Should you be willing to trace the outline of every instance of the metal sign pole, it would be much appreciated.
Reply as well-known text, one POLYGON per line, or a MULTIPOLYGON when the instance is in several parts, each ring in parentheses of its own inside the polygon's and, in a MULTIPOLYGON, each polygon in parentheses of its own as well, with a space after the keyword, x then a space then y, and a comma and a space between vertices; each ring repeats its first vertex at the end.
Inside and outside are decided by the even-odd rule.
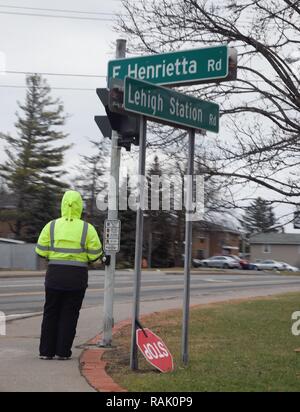
POLYGON ((193 189, 193 181, 192 177, 194 172, 194 154, 195 134, 195 130, 191 129, 189 132, 189 143, 188 166, 188 181, 186 199, 186 215, 185 238, 185 251, 184 274, 184 291, 183 314, 182 341, 182 360, 184 365, 187 365, 188 361, 188 348, 189 316, 190 294, 190 275, 192 238, 192 222, 188 215, 192 212, 193 189))
POLYGON ((136 225, 135 261, 134 290, 133 304, 132 325, 130 360, 130 366, 132 370, 138 369, 138 363, 136 339, 136 320, 139 320, 140 299, 141 279, 142 252, 143 244, 143 217, 144 202, 145 168, 146 146, 146 132, 147 122, 145 116, 140 116, 140 138, 139 161, 139 167, 138 172, 140 181, 139 188, 139 203, 137 208, 136 225))
MULTIPOLYGON (((112 329, 114 324, 113 311, 114 289, 114 285, 116 261, 116 251, 110 251, 111 261, 110 265, 105 267, 104 303, 103 316, 103 329, 102 340, 98 345, 102 347, 110 347, 112 340, 112 329)), ((111 181, 109 187, 109 199, 113 200, 109 202, 108 211, 108 220, 114 220, 118 219, 119 188, 120 151, 121 150, 118 146, 118 133, 113 130, 111 140, 111 181), (115 196, 114 200, 111 196, 115 196)), ((126 40, 118 39, 116 46, 116 58, 124 58, 126 53, 126 40)))

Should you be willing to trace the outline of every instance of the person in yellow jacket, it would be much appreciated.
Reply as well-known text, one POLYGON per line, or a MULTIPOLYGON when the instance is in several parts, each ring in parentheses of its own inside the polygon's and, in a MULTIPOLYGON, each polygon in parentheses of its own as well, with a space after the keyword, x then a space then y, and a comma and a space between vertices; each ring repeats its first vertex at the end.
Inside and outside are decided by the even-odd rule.
POLYGON ((94 227, 81 219, 83 204, 80 192, 69 190, 64 195, 61 204, 61 218, 48 222, 39 235, 35 251, 40 256, 48 260, 48 267, 45 280, 45 303, 41 331, 40 348, 40 359, 52 359, 55 355, 59 360, 69 359, 72 354, 71 350, 76 331, 77 324, 82 303, 88 283, 88 264, 101 258, 104 264, 109 264, 109 256, 104 255, 101 242, 94 227))

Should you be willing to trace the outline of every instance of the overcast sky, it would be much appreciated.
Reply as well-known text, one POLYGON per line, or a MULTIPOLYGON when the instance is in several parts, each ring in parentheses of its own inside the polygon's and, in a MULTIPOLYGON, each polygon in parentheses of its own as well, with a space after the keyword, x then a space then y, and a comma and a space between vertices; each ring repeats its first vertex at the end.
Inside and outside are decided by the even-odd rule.
MULTIPOLYGON (((90 153, 91 149, 87 143, 87 137, 95 139, 100 133, 94 123, 93 116, 105 113, 95 91, 96 87, 106 87, 107 62, 114 57, 114 45, 118 35, 112 31, 113 22, 101 20, 86 20, 3 14, 5 12, 59 15, 63 16, 86 17, 93 19, 114 19, 113 13, 121 9, 119 0, 87 0, 83 1, 75 0, 16 0, 12 1, 0 0, 0 50, 6 56, 6 70, 10 71, 63 73, 93 75, 105 76, 95 78, 52 76, 45 76, 53 90, 52 95, 60 97, 64 104, 65 110, 70 116, 65 129, 70 135, 68 140, 75 145, 67 154, 67 163, 75 164, 79 153, 90 153), (112 13, 100 15, 91 14, 87 15, 66 11, 62 13, 48 11, 44 12, 35 10, 1 7, 3 5, 25 7, 72 10, 99 13, 112 13), (91 89, 82 91, 68 90, 54 90, 58 87, 91 89)), ((26 88, 1 87, 5 86, 25 86, 25 75, 5 73, 0 76, 0 131, 14 133, 15 113, 17 109, 17 100, 24 101, 26 88)), ((4 160, 3 147, 3 142, 0 141, 0 161, 4 160)))
MULTIPOLYGON (((115 14, 121 11, 121 1, 117 0, 49 0, 0 0, 0 53, 6 57, 6 71, 94 75, 98 74, 99 78, 80 77, 46 76, 54 97, 60 97, 64 104, 66 113, 70 116, 64 130, 69 133, 68 142, 73 143, 73 148, 69 150, 66 159, 66 165, 70 167, 78 163, 79 154, 91 154, 91 148, 86 139, 91 138, 96 140, 100 133, 93 120, 95 114, 104 114, 104 110, 96 94, 95 88, 106 86, 107 62, 114 57, 116 40, 119 36, 113 29, 114 21, 104 21, 108 19, 115 20, 115 14), (54 17, 28 16, 17 13, 58 15, 72 17, 77 17, 77 19, 54 17), (56 11, 42 11, 31 9, 20 9, 22 7, 66 10, 60 13, 56 11), (60 90, 55 88, 79 88, 88 90, 60 90), (104 14, 83 14, 71 12, 76 11, 104 14), (90 19, 79 19, 85 17, 90 19)), ((17 101, 23 101, 25 96, 25 75, 8 73, 0 75, 0 131, 15 134, 14 123, 16 119, 17 101)), ((293 211, 291 207, 281 207, 277 209, 278 215, 293 211)), ((0 163, 5 159, 3 148, 4 144, 0 140, 0 163)), ((292 225, 288 225, 287 231, 292 231, 292 225)))

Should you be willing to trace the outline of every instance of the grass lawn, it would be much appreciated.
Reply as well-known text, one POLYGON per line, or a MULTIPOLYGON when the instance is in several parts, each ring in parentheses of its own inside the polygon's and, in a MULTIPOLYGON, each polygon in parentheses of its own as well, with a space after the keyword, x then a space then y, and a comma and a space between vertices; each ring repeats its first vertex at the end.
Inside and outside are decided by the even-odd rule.
POLYGON ((300 391, 300 353, 293 351, 300 346, 300 336, 293 336, 291 332, 292 321, 291 316, 294 311, 300 311, 300 293, 291 293, 279 296, 193 307, 190 313, 189 351, 190 358, 188 367, 183 367, 181 360, 181 333, 182 311, 159 312, 142 319, 143 327, 148 327, 162 338, 174 357, 175 369, 172 373, 163 374, 155 370, 139 353, 139 372, 130 371, 129 362, 131 327, 127 326, 115 334, 113 342, 116 348, 106 352, 103 357, 108 361, 107 370, 114 380, 129 391, 145 392, 150 391, 165 392, 233 391, 300 391))

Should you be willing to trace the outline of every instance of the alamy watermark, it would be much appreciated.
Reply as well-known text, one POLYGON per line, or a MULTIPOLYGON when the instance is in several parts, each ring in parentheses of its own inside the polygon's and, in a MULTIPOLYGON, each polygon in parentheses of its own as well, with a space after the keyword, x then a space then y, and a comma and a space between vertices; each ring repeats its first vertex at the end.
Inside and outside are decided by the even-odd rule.
POLYGON ((5 313, 0 311, 0 336, 5 336, 6 334, 6 317, 5 313))
POLYGON ((296 311, 292 313, 291 319, 294 321, 295 321, 292 326, 291 331, 294 336, 299 336, 300 334, 300 311, 296 311))
POLYGON ((5 52, 4 54, 1 50, 0 52, 0 75, 2 75, 6 74, 6 57, 5 52))
POLYGON ((115 179, 111 176, 108 179, 106 186, 97 196, 97 208, 102 211, 111 210, 131 210, 135 211, 140 208, 145 211, 149 210, 154 211, 166 211, 175 210, 177 211, 185 209, 187 221, 198 221, 203 219, 204 215, 204 179, 202 175, 187 175, 183 177, 180 175, 166 175, 162 174, 161 176, 155 175, 149 177, 135 175, 131 176, 131 180, 136 181, 137 191, 129 190, 127 177, 119 187, 118 193, 115 179))

